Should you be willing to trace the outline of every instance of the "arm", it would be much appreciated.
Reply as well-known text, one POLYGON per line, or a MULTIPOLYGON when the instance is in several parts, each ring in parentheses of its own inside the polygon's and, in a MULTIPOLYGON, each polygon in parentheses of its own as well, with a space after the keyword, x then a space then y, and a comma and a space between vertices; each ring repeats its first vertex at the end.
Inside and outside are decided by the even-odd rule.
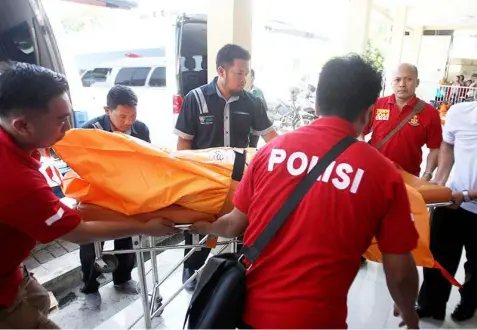
POLYGON ((477 188, 475 189, 473 189, 469 190, 469 194, 472 201, 473 200, 477 199, 477 188))
POLYGON ((415 303, 418 293, 419 279, 417 269, 412 254, 408 252, 404 254, 383 254, 383 263, 386 280, 389 291, 405 324, 410 328, 418 328, 418 318, 415 309, 415 303))
POLYGON ((446 142, 443 142, 440 149, 439 153, 438 164, 438 168, 435 180, 435 183, 441 186, 445 185, 448 179, 454 163, 454 146, 446 142))
POLYGON ((262 136, 266 143, 267 143, 273 139, 274 138, 278 136, 278 133, 274 130, 272 130, 272 131, 262 136))
POLYGON ((101 221, 88 223, 82 222, 80 214, 75 210, 70 209, 55 196, 39 171, 35 176, 29 177, 30 185, 25 185, 25 194, 12 203, 17 207, 8 207, 2 210, 2 215, 12 227, 42 243, 47 243, 62 237, 73 242, 80 243, 93 242, 93 241, 144 234, 161 236, 176 231, 172 224, 164 220, 153 220, 147 223, 137 222, 126 216, 118 222, 105 222, 101 221))
POLYGON ((137 235, 163 236, 179 232, 173 227, 174 224, 165 220, 151 220, 145 223, 133 220, 125 216, 121 221, 100 221, 86 222, 82 221, 71 231, 62 236, 63 239, 74 243, 81 244, 89 243, 97 241, 102 241, 127 237, 137 235))
POLYGON ((248 216, 236 208, 234 208, 231 212, 223 216, 216 221, 212 223, 206 222, 198 222, 190 227, 190 231, 194 233, 206 234, 210 234, 217 237, 232 238, 242 235, 245 231, 248 225, 248 216))
POLYGON ((438 166, 439 149, 431 149, 429 153, 427 158, 426 169, 424 173, 422 178, 425 180, 430 181, 435 170, 438 166))
POLYGON ((177 150, 191 150, 192 148, 192 140, 190 140, 180 137, 178 137, 177 148, 177 150))
POLYGON ((177 150, 190 150, 192 147, 192 141, 196 133, 196 125, 198 117, 197 101, 193 95, 193 92, 189 92, 185 98, 183 103, 179 114, 174 132, 178 137, 177 150))
POLYGON ((80 128, 85 129, 94 129, 95 127, 91 124, 86 123, 80 128))
POLYGON ((254 99, 255 108, 252 112, 252 127, 254 135, 262 136, 266 143, 270 141, 274 138, 278 136, 277 132, 274 129, 273 125, 268 117, 265 103, 258 99, 254 99))
POLYGON ((432 179, 433 174, 438 165, 439 149, 442 143, 443 139, 443 135, 441 121, 439 112, 432 107, 432 118, 430 123, 427 129, 427 139, 426 144, 430 151, 427 160, 426 169, 423 178, 428 181, 432 179))
POLYGON ((438 168, 435 180, 434 180, 436 184, 443 186, 446 184, 453 166, 454 162, 454 145, 455 141, 454 122, 454 107, 451 107, 448 112, 446 118, 446 123, 443 130, 443 141, 441 145, 438 160, 438 168))
POLYGON ((387 210, 376 235, 380 249, 383 254, 383 264, 389 291, 404 321, 408 327, 418 327, 417 316, 415 310, 415 303, 418 291, 418 280, 417 269, 412 256, 411 251, 417 248, 418 234, 411 216, 410 204, 405 186, 399 174, 396 170, 390 176, 383 195, 386 200, 387 210))

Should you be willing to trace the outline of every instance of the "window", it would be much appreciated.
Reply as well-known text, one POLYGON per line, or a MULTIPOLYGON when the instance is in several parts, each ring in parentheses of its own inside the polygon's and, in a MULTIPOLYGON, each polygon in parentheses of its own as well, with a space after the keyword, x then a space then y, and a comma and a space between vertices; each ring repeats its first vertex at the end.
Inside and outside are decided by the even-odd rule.
POLYGON ((111 71, 111 68, 96 68, 92 71, 88 71, 83 75, 82 79, 82 83, 84 87, 89 87, 93 84, 97 82, 106 82, 107 78, 107 77, 111 71))
POLYGON ((152 73, 151 78, 150 76, 149 86, 154 87, 165 87, 166 85, 166 68, 164 67, 156 67, 152 73))
POLYGON ((146 67, 141 68, 126 68, 120 69, 117 76, 115 81, 115 85, 134 86, 144 86, 148 75, 151 69, 152 68, 146 67))

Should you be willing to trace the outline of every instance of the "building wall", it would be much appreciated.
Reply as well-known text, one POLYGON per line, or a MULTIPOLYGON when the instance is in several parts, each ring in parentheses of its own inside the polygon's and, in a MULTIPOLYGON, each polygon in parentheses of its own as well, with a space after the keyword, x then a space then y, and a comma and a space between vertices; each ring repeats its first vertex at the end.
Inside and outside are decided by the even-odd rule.
POLYGON ((448 80, 454 80, 456 75, 464 75, 466 80, 477 80, 477 59, 469 59, 451 58, 449 62, 448 69, 448 77, 447 75, 448 80))

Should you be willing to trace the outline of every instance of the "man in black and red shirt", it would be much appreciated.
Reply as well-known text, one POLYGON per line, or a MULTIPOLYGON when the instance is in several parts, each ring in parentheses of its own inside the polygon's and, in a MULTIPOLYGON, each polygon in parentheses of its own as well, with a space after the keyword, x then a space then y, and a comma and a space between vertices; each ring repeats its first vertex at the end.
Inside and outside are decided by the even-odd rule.
MULTIPOLYGON (((374 148, 362 141, 352 145, 327 168, 247 272, 245 309, 243 314, 244 328, 346 328, 347 308, 347 294, 360 266, 360 258, 376 236, 382 254, 388 288, 408 328, 418 328, 418 318, 414 308, 418 285, 417 271, 411 252, 417 245, 418 235, 413 222, 405 185, 394 165, 374 148)), ((317 90, 317 104, 322 117, 310 125, 276 138, 260 149, 249 166, 234 196, 235 209, 212 224, 201 222, 194 224, 190 230, 204 234, 208 233, 222 237, 235 237, 244 233, 244 245, 250 246, 282 206, 300 181, 335 144, 346 136, 358 136, 367 124, 369 115, 381 89, 381 76, 358 56, 332 59, 322 69, 317 90)))
POLYGON ((0 328, 59 328, 46 317, 50 306, 48 294, 21 263, 29 256, 37 241, 47 243, 59 238, 79 244, 102 240, 106 240, 141 234, 160 236, 175 232, 172 223, 159 219, 144 224, 134 221, 125 216, 122 222, 82 222, 79 214, 65 205, 54 195, 45 178, 40 171, 40 154, 37 148, 48 148, 61 139, 70 128, 71 106, 68 94, 68 84, 63 76, 44 68, 28 64, 17 63, 0 75, 0 162, 3 175, 0 176, 0 251, 3 251, 0 266, 0 328))

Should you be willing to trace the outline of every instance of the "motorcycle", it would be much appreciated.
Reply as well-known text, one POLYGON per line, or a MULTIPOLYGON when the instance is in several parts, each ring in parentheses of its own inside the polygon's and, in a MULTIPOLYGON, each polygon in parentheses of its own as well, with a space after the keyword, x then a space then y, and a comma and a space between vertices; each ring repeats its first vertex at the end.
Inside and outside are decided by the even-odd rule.
POLYGON ((288 102, 278 99, 278 104, 268 110, 268 115, 278 133, 284 133, 292 131, 298 128, 309 124, 317 118, 314 107, 314 101, 312 101, 312 96, 315 91, 313 86, 309 85, 308 90, 303 97, 298 97, 303 95, 302 90, 296 87, 292 87, 290 90, 290 99, 288 102))

